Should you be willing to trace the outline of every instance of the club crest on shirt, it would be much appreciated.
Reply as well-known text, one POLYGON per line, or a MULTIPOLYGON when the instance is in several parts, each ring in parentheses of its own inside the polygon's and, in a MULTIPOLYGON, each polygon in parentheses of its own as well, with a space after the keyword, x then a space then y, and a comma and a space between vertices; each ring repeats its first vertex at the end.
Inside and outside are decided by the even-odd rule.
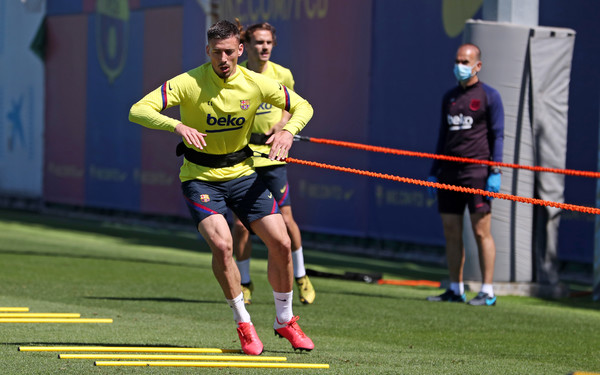
POLYGON ((240 107, 242 110, 246 110, 248 109, 250 104, 250 100, 240 100, 240 107))
POLYGON ((210 198, 208 194, 201 194, 200 197, 200 201, 204 203, 209 202, 210 200, 210 198))
POLYGON ((481 105, 481 101, 478 99, 472 99, 470 103, 469 108, 473 111, 475 111, 479 110, 481 105))

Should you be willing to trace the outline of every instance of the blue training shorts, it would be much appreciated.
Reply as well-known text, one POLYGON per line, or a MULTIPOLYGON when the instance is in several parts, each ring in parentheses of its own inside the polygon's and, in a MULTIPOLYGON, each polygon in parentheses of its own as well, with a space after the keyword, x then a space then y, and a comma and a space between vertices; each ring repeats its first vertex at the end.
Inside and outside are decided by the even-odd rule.
POLYGON ((213 182, 209 181, 191 180, 183 182, 181 186, 185 201, 196 226, 204 219, 211 215, 216 214, 226 215, 228 208, 232 210, 249 230, 251 222, 271 214, 280 213, 279 208, 272 194, 267 188, 264 183, 254 172, 253 174, 228 181, 213 182))
POLYGON ((262 167, 255 168, 256 172, 266 185, 268 189, 272 192, 277 202, 280 207, 288 205, 291 205, 291 201, 289 193, 289 186, 287 178, 287 169, 285 164, 262 167))

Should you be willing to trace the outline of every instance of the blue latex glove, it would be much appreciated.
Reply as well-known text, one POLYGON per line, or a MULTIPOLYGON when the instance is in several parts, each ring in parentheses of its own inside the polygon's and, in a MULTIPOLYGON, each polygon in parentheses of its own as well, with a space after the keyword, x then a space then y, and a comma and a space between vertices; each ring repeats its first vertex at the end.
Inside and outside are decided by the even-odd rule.
MULTIPOLYGON (((501 183, 501 173, 491 173, 488 177, 486 184, 486 190, 491 192, 495 192, 495 193, 499 192, 501 183)), ((491 197, 486 197, 489 199, 494 199, 491 197)))
MULTIPOLYGON (((428 185, 427 190, 428 194, 431 199, 435 199, 436 197, 437 189, 433 187, 429 187, 428 185)), ((437 183, 438 181, 437 177, 433 176, 429 176, 427 180, 429 182, 437 183)))

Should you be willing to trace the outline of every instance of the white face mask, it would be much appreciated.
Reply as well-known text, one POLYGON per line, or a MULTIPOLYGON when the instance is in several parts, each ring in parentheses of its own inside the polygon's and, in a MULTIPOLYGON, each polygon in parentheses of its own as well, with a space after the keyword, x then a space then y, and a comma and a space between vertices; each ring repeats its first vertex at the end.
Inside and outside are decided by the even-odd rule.
POLYGON ((453 71, 455 76, 458 81, 465 81, 472 77, 474 75, 472 71, 476 64, 470 67, 466 65, 460 64, 456 64, 454 65, 454 69, 453 71))

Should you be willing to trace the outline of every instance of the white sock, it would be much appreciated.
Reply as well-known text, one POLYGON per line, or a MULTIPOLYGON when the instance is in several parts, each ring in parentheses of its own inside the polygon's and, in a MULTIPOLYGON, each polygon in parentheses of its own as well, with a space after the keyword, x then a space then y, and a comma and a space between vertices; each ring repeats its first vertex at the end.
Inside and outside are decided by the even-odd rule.
POLYGON ((481 292, 486 293, 491 297, 494 297, 493 284, 482 284, 481 288, 481 292))
POLYGON ((231 308, 233 312, 235 323, 243 322, 251 322, 250 316, 246 309, 244 302, 243 293, 240 293, 236 298, 232 299, 227 299, 227 303, 231 308))
POLYGON ((292 256, 294 273, 294 278, 298 278, 302 277, 306 275, 306 272, 304 264, 303 250, 302 245, 300 248, 292 252, 292 256))
POLYGON ((463 294, 464 294, 464 282, 451 282, 450 287, 451 290, 456 294, 460 296, 463 294))
POLYGON ((250 283, 251 279, 250 278, 250 272, 249 268, 250 262, 250 258, 247 259, 242 261, 236 261, 237 266, 239 270, 241 278, 241 284, 246 284, 250 283))
POLYGON ((274 298, 276 311, 276 321, 274 324, 274 328, 276 329, 284 327, 286 323, 290 321, 293 317, 292 304, 293 295, 293 291, 286 293, 280 293, 273 291, 274 298))

